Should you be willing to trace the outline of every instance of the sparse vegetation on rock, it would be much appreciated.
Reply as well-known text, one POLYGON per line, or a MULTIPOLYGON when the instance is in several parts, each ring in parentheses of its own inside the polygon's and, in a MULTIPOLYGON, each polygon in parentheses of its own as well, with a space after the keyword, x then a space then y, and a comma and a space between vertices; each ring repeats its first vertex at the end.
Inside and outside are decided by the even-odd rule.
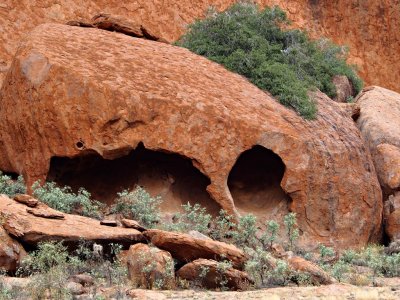
POLYGON ((262 89, 270 92, 283 104, 294 109, 307 120, 315 118, 317 109, 316 105, 307 94, 310 89, 317 88, 331 97, 336 97, 336 88, 332 81, 335 75, 344 75, 349 78, 357 93, 361 90, 363 84, 353 68, 346 63, 347 49, 336 45, 325 39, 313 41, 303 31, 287 28, 290 23, 285 13, 277 6, 260 10, 256 5, 242 2, 232 6, 221 14, 212 9, 205 20, 198 21, 189 27, 189 31, 180 40, 178 44, 223 65, 230 70, 245 76, 253 83, 262 89))

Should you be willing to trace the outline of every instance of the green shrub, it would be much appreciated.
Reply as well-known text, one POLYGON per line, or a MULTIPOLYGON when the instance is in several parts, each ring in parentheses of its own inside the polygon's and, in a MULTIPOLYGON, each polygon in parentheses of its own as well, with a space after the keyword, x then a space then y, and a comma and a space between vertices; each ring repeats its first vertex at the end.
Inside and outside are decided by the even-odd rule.
POLYGON ((119 197, 116 202, 112 207, 111 211, 115 213, 120 213, 124 215, 124 217, 130 218, 136 220, 144 226, 150 228, 155 226, 160 220, 160 206, 162 202, 161 197, 152 197, 146 190, 141 187, 137 187, 134 191, 130 192, 126 190, 118 194, 119 197))
POLYGON ((176 44, 223 65, 228 69, 246 77, 253 83, 262 89, 270 91, 281 103, 294 109, 306 119, 313 119, 316 115, 316 105, 307 95, 308 90, 318 88, 332 98, 337 94, 332 81, 334 75, 347 75, 358 93, 362 87, 362 82, 356 73, 353 66, 347 65, 346 60, 348 51, 345 47, 336 46, 326 39, 311 41, 303 31, 287 29, 289 22, 285 13, 277 6, 260 10, 256 5, 247 3, 237 3, 221 14, 212 9, 205 20, 198 21, 189 27, 189 31, 176 44))
POLYGON ((185 211, 176 214, 174 217, 174 220, 172 224, 165 224, 164 228, 168 230, 174 231, 187 232, 194 230, 204 234, 209 234, 209 225, 212 219, 212 216, 206 212, 206 208, 202 207, 197 203, 192 206, 189 202, 181 207, 185 211))
POLYGON ((250 214, 246 215, 240 217, 237 226, 236 230, 232 232, 232 236, 235 243, 240 247, 244 247, 246 246, 256 248, 259 242, 256 236, 258 230, 256 225, 257 223, 257 219, 254 215, 250 214))
POLYGON ((261 241, 264 247, 264 248, 268 248, 271 249, 273 244, 277 238, 278 236, 280 226, 279 225, 276 221, 269 221, 265 223, 266 228, 261 238, 261 241))
POLYGON ((229 242, 229 241, 232 237, 234 231, 236 227, 233 216, 229 215, 225 210, 220 210, 219 215, 215 218, 211 224, 211 228, 210 235, 212 238, 216 240, 229 242))
POLYGON ((23 260, 19 273, 25 273, 31 275, 31 281, 28 287, 29 293, 33 299, 44 299, 46 294, 50 295, 50 299, 67 299, 71 296, 66 286, 69 274, 68 265, 72 263, 73 264, 74 259, 69 257, 67 250, 61 243, 51 242, 47 242, 45 243, 40 243, 37 250, 29 254, 29 256, 23 260))
POLYGON ((287 235, 289 240, 289 248, 290 250, 294 250, 295 246, 295 244, 299 236, 299 230, 297 227, 296 213, 290 213, 284 217, 284 222, 286 230, 287 235))
POLYGON ((78 193, 73 193, 70 187, 67 186, 63 187, 59 187, 53 182, 48 182, 41 186, 37 182, 33 186, 33 196, 54 209, 67 213, 77 213, 85 216, 99 218, 100 214, 101 203, 97 201, 89 199, 91 196, 89 192, 82 188, 79 189, 78 193))
POLYGON ((26 189, 24 181, 22 176, 19 176, 17 180, 15 182, 10 176, 4 175, 0 170, 0 194, 4 194, 10 196, 8 197, 13 197, 17 194, 24 194, 26 193, 26 189))

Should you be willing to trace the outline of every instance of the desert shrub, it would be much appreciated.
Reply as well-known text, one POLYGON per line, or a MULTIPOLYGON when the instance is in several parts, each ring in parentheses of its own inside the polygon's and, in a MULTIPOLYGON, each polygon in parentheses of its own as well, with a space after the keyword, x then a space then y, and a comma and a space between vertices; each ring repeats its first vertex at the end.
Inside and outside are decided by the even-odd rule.
POLYGON ((214 239, 216 240, 229 242, 233 235, 233 233, 236 227, 233 216, 229 215, 225 210, 220 210, 219 215, 212 221, 211 225, 210 236, 214 239))
POLYGON ((197 203, 192 206, 189 202, 182 206, 183 212, 178 212, 180 213, 175 214, 174 218, 173 223, 168 224, 164 224, 164 228, 168 230, 174 231, 187 232, 193 230, 197 231, 204 234, 209 234, 209 225, 212 219, 211 215, 207 213, 206 208, 202 207, 197 203))
POLYGON ((12 197, 18 194, 22 194, 26 193, 26 189, 23 177, 19 176, 17 180, 13 180, 10 176, 3 174, 0 170, 0 194, 4 194, 10 196, 8 197, 12 197))
POLYGON ((265 227, 266 227, 265 231, 262 236, 261 239, 262 245, 263 243, 264 248, 268 248, 271 249, 273 244, 276 240, 278 236, 280 225, 275 221, 272 220, 270 221, 265 222, 265 227))
POLYGON ((349 273, 350 268, 349 264, 342 260, 340 260, 337 262, 331 267, 330 272, 331 275, 340 282, 342 282, 344 281, 346 277, 345 276, 348 271, 349 273))
POLYGON ((316 104, 309 98, 307 93, 309 89, 318 88, 332 98, 337 94, 332 81, 334 75, 347 75, 358 93, 362 87, 362 82, 356 73, 353 66, 347 65, 346 61, 348 50, 344 47, 337 46, 325 39, 313 41, 303 32, 299 30, 288 29, 289 20, 284 12, 277 6, 260 10, 253 4, 241 2, 232 6, 224 12, 218 13, 214 10, 210 10, 207 18, 196 22, 189 27, 189 31, 179 40, 177 44, 223 65, 228 69, 246 77, 253 83, 262 89, 270 91, 281 103, 295 110, 306 119, 313 119, 316 115, 316 104))
POLYGON ((33 299, 44 299, 46 294, 50 295, 50 299, 65 299, 70 298, 70 293, 66 287, 66 284, 71 271, 70 267, 78 263, 74 258, 69 256, 67 250, 61 243, 51 242, 47 242, 45 243, 40 243, 37 250, 31 253, 23 261, 19 273, 29 274, 32 280, 31 281, 28 288, 30 294, 33 299))
POLYGON ((236 230, 232 231, 232 236, 234 243, 240 247, 245 246, 255 248, 259 242, 256 236, 258 229, 256 225, 257 223, 257 219, 253 214, 249 214, 240 217, 237 225, 236 230))
POLYGON ((124 215, 124 217, 131 218, 139 222, 144 226, 151 228, 155 226, 160 220, 160 206, 162 202, 161 197, 152 197, 146 190, 141 187, 137 187, 135 190, 130 192, 126 190, 118 194, 119 197, 116 202, 112 207, 111 211, 115 213, 120 213, 124 215))
POLYGON ((32 188, 33 188, 33 196, 54 209, 67 213, 77 213, 86 216, 90 217, 99 218, 100 214, 101 203, 97 201, 89 199, 91 197, 90 193, 83 188, 80 188, 78 192, 74 193, 71 188, 67 186, 63 187, 59 187, 53 182, 47 182, 41 187, 39 183, 35 183, 32 188))
POLYGON ((289 242, 289 248, 290 250, 294 250, 296 243, 296 242, 299 237, 299 230, 297 227, 296 213, 288 213, 284 218, 284 223, 289 242))

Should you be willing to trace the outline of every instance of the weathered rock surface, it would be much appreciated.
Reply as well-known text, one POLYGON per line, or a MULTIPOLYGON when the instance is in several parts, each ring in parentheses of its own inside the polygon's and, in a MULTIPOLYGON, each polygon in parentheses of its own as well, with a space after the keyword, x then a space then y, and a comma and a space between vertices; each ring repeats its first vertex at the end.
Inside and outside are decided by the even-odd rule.
POLYGON ((357 124, 371 152, 380 183, 384 192, 385 208, 385 223, 386 231, 391 239, 400 238, 400 207, 399 195, 395 195, 400 188, 400 94, 380 87, 368 87, 357 97, 356 104, 360 109, 360 113, 357 120, 357 124))
POLYGON ((147 229, 141 225, 140 224, 140 223, 134 220, 126 219, 122 219, 121 222, 124 227, 128 228, 132 228, 137 230, 141 232, 145 231, 147 229))
POLYGON ((302 258, 297 256, 294 256, 287 259, 290 268, 296 271, 309 274, 313 283, 313 284, 317 285, 324 284, 331 284, 336 282, 336 280, 318 266, 317 265, 302 258))
MULTIPOLYGON (((76 186, 86 186, 83 179, 91 179, 92 192, 110 182, 119 188, 123 185, 121 173, 131 160, 139 159, 139 163, 125 170, 129 183, 142 185, 155 195, 161 194, 165 200, 165 207, 176 211, 182 203, 200 199, 215 212, 221 207, 231 213, 253 213, 262 218, 282 218, 289 210, 296 213, 302 234, 301 243, 312 240, 341 247, 360 246, 376 240, 380 229, 382 210, 381 192, 370 156, 353 122, 339 106, 320 93, 313 95, 319 106, 318 120, 306 121, 240 76, 231 73, 218 65, 178 47, 95 29, 50 24, 37 27, 20 46, 0 94, 0 169, 23 174, 28 185, 53 173, 55 180, 63 175, 75 181, 76 186), (59 170, 73 161, 77 165, 71 170, 83 170, 99 163, 103 167, 78 176, 70 170, 59 170), (175 174, 178 159, 183 160, 182 167, 194 169, 197 175, 175 174), (159 165, 167 164, 171 156, 169 172, 157 169, 159 165), (133 170, 138 170, 136 179, 128 176, 133 170), (153 179, 157 176, 162 180, 158 188, 153 179), (142 165, 140 158, 151 157, 142 165), (120 163, 112 172, 107 168, 120 163)), ((112 189, 107 187, 99 199, 112 189)))
POLYGON ((100 225, 100 221, 76 215, 64 214, 64 219, 53 219, 38 217, 27 212, 26 206, 11 199, 4 195, 0 195, 0 210, 5 218, 3 226, 6 231, 12 236, 23 242, 34 245, 42 241, 53 241, 78 242, 81 240, 93 241, 99 243, 109 243, 111 242, 125 244, 138 242, 143 240, 143 236, 137 230, 119 227, 115 228, 100 225))
POLYGON ((39 202, 38 200, 33 198, 31 195, 23 194, 18 194, 13 197, 13 199, 16 201, 26 205, 29 207, 35 207, 37 206, 39 202))
POLYGON ((360 110, 360 114, 357 121, 357 124, 366 142, 370 149, 381 185, 384 187, 384 191, 390 194, 400 187, 400 94, 383 88, 374 86, 365 88, 357 98, 356 103, 360 110))
MULTIPOLYGON (((400 21, 399 0, 387 1, 366 0, 362 1, 355 0, 323 1, 292 0, 288 1, 278 0, 257 0, 261 6, 270 5, 279 5, 288 12, 289 18, 293 20, 295 26, 307 29, 315 37, 325 36, 340 44, 349 45, 351 62, 358 64, 362 76, 368 84, 375 84, 399 91, 400 81, 399 55, 400 35, 399 29, 400 21)), ((180 37, 190 23, 197 19, 204 17, 205 13, 211 5, 219 9, 225 9, 237 0, 217 0, 177 1, 142 0, 126 3, 114 0, 102 0, 90 1, 66 0, 61 4, 48 0, 22 0, 18 1, 8 0, 3 0, 0 9, 0 26, 2 30, 0 34, 0 84, 5 75, 1 70, 2 65, 7 69, 22 37, 37 25, 49 22, 64 23, 73 20, 88 20, 93 16, 102 12, 114 15, 120 15, 133 22, 141 25, 170 42, 174 41, 180 37)))
POLYGON ((249 278, 248 273, 237 270, 233 268, 224 268, 218 267, 218 262, 213 260, 202 259, 198 259, 194 261, 187 264, 180 268, 177 272, 177 276, 188 281, 196 282, 203 287, 211 289, 220 288, 221 286, 221 282, 224 281, 224 286, 231 290, 236 290, 245 289, 253 281, 249 278))
POLYGON ((336 88, 337 95, 336 96, 333 100, 337 102, 344 103, 348 102, 348 100, 352 97, 356 96, 355 93, 353 86, 349 79, 345 76, 338 75, 333 77, 333 83, 336 88))
POLYGON ((26 252, 21 244, 15 240, 10 237, 3 227, 0 226, 0 269, 9 272, 15 272, 17 268, 20 264, 22 260, 26 255, 26 252))
POLYGON ((154 245, 171 253, 174 258, 184 262, 189 262, 200 258, 216 260, 218 261, 225 260, 230 260, 235 268, 242 268, 247 259, 247 258, 243 251, 233 245, 213 240, 201 239, 195 238, 187 234, 158 230, 154 229, 152 230, 148 230, 143 233, 146 238, 154 245))
POLYGON ((128 269, 128 278, 138 287, 151 289, 155 286, 156 282, 162 282, 162 287, 168 289, 174 288, 175 284, 175 279, 174 262, 170 253, 148 245, 139 243, 131 246, 130 247, 126 257, 128 269))
POLYGON ((386 232, 391 240, 391 241, 400 240, 400 192, 396 192, 394 195, 390 195, 385 203, 384 217, 385 223, 385 228, 386 232))

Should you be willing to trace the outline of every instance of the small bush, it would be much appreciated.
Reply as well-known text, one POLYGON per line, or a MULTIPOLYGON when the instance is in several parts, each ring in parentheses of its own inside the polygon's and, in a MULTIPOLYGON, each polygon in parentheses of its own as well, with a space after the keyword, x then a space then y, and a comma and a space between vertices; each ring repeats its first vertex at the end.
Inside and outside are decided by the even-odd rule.
POLYGON ((284 217, 284 222, 286 230, 287 235, 289 240, 289 248, 290 250, 294 250, 295 246, 295 244, 299 236, 299 230, 297 227, 296 213, 290 213, 284 217))
POLYGON ((189 31, 179 40, 177 44, 223 65, 228 69, 244 76, 260 88, 269 91, 283 104, 292 108, 306 119, 312 119, 316 117, 317 106, 308 96, 307 92, 312 89, 317 88, 332 98, 336 95, 335 87, 332 82, 333 75, 346 75, 350 80, 358 93, 362 87, 362 81, 357 75, 353 66, 347 65, 346 61, 348 50, 344 47, 337 46, 325 39, 311 41, 304 31, 287 29, 289 21, 285 13, 277 6, 272 8, 268 7, 260 11, 256 5, 242 2, 232 6, 224 12, 218 13, 212 9, 205 20, 198 21, 189 27, 189 31))
POLYGON ((193 230, 197 231, 204 234, 209 234, 209 225, 212 219, 212 216, 206 212, 206 208, 202 207, 197 203, 192 206, 189 202, 182 206, 184 213, 177 213, 174 217, 174 222, 171 224, 165 224, 165 228, 168 230, 186 232, 193 230))
POLYGON ((119 197, 116 202, 112 207, 111 211, 115 213, 120 213, 124 215, 124 217, 131 218, 137 221, 146 227, 153 228, 160 220, 160 206, 162 202, 161 197, 152 197, 146 190, 141 187, 137 187, 134 191, 130 192, 126 190, 118 194, 119 197))
POLYGON ((68 265, 71 259, 68 254, 66 248, 60 243, 49 242, 45 243, 40 243, 37 250, 30 254, 27 258, 23 260, 19 273, 23 273, 31 275, 31 282, 28 288, 31 296, 34 299, 44 299, 46 294, 50 295, 50 299, 65 299, 71 296, 69 292, 66 288, 66 285, 69 274, 68 265))
POLYGON ((8 197, 13 197, 17 194, 24 194, 26 193, 26 189, 23 177, 21 176, 20 175, 16 181, 12 180, 12 178, 11 177, 4 174, 0 171, 0 194, 4 194, 10 196, 8 197))
POLYGON ((59 187, 53 182, 48 182, 41 186, 37 182, 33 186, 33 196, 54 209, 67 213, 77 213, 85 216, 99 218, 100 216, 100 209, 102 205, 100 202, 90 199, 91 196, 89 192, 82 188, 76 193, 72 192, 71 188, 67 186, 63 187, 59 187))

